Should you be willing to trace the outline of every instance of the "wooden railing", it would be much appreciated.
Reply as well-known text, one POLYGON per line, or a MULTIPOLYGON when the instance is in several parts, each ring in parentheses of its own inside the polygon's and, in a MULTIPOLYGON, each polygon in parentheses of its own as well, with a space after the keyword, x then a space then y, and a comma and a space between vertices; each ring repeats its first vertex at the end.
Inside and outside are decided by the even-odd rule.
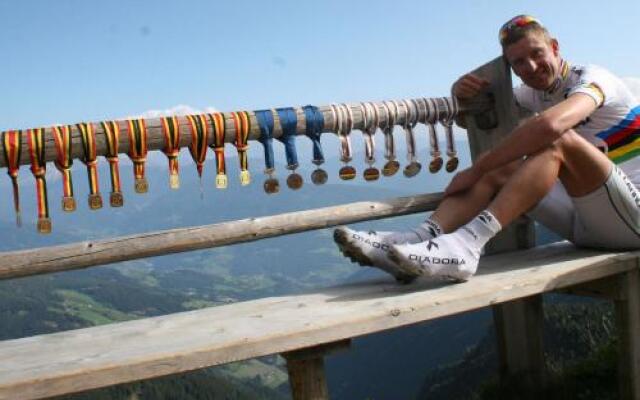
MULTIPOLYGON (((37 399, 186 371, 269 354, 282 354, 287 360, 293 397, 297 399, 326 399, 328 395, 323 366, 323 355, 347 347, 351 338, 488 306, 494 311, 503 377, 519 376, 532 397, 544 384, 546 378, 542 338, 542 293, 558 290, 608 297, 616 301, 621 350, 620 365, 621 394, 626 398, 640 398, 640 303, 637 253, 605 253, 576 249, 568 244, 525 250, 534 246, 532 224, 524 218, 503 231, 488 247, 488 252, 521 251, 482 258, 479 275, 464 284, 452 285, 423 281, 405 286, 392 283, 369 283, 323 290, 303 295, 269 298, 211 308, 84 329, 0 342, 0 399, 37 399)), ((439 193, 375 202, 365 202, 231 222, 15 252, 0 253, 0 278, 4 279, 87 267, 137 258, 244 242, 349 223, 433 210, 441 198, 439 193)), ((518 123, 519 114, 513 102, 509 69, 500 57, 476 71, 490 81, 494 108, 465 115, 473 157, 494 144, 518 123)))

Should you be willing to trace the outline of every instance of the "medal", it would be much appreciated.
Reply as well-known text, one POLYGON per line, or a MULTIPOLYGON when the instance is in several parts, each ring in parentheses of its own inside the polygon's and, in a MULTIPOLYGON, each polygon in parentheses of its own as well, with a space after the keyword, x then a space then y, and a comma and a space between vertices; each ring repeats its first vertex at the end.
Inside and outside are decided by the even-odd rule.
POLYGON ((225 135, 226 131, 224 114, 220 113, 210 113, 208 115, 213 131, 213 145, 209 146, 213 148, 216 160, 216 167, 217 173, 215 182, 216 188, 221 189, 227 188, 228 182, 226 172, 225 151, 224 153, 225 139, 225 135))
POLYGON ((71 167, 73 162, 72 153, 72 146, 71 125, 65 125, 63 126, 55 126, 51 128, 54 139, 57 156, 54 164, 62 176, 63 191, 62 206, 63 211, 68 212, 73 212, 76 208, 76 204, 73 192, 73 185, 71 171, 71 167))
POLYGON ((297 116, 296 112, 293 108, 287 107, 289 108, 280 108, 276 109, 279 119, 282 133, 278 140, 284 144, 287 163, 287 167, 291 172, 286 181, 289 188, 295 191, 303 186, 303 180, 302 176, 295 172, 298 166, 297 153, 295 141, 295 137, 297 132, 297 116))
POLYGON ((90 192, 88 198, 88 202, 90 210, 96 210, 102 208, 102 198, 99 192, 99 186, 97 170, 97 162, 96 141, 94 128, 92 123, 78 123, 76 126, 81 135, 81 138, 84 156, 81 161, 86 165, 87 171, 89 188, 90 192))
POLYGON ((334 119, 334 131, 337 135, 340 141, 340 152, 341 156, 340 160, 345 164, 339 169, 339 177, 343 180, 353 180, 356 176, 356 172, 355 168, 347 164, 352 160, 352 153, 349 135, 353 127, 353 121, 351 109, 348 105, 344 104, 338 105, 332 104, 331 106, 334 119))
POLYGON ((106 139, 106 152, 105 156, 109 164, 112 190, 110 194, 110 207, 122 207, 124 202, 121 187, 119 168, 119 161, 118 150, 120 131, 119 125, 117 121, 109 121, 101 123, 106 139))
POLYGON ((134 178, 135 180, 134 188, 135 192, 140 194, 148 192, 148 182, 145 176, 145 166, 147 151, 147 136, 146 125, 144 119, 132 119, 127 121, 129 144, 129 150, 128 155, 133 163, 134 178))
POLYGON ((201 115, 186 115, 190 126, 191 140, 189 147, 189 151, 195 163, 199 179, 201 199, 203 197, 202 174, 204 165, 206 158, 206 154, 208 146, 208 127, 205 115, 199 114, 201 115))
POLYGON ((366 181, 374 181, 378 179, 380 175, 379 170, 373 166, 375 162, 375 147, 374 134, 378 128, 379 120, 379 113, 376 105, 369 103, 360 103, 361 110, 363 121, 362 131, 365 142, 365 161, 368 166, 365 170, 363 176, 366 181))
POLYGON ((458 112, 458 106, 454 96, 450 98, 440 98, 444 104, 446 111, 440 121, 444 128, 445 132, 448 159, 446 163, 445 170, 448 172, 453 172, 457 167, 459 163, 453 135, 453 126, 454 120, 458 112))
POLYGON ((274 117, 271 110, 260 110, 254 112, 260 131, 260 137, 258 139, 263 146, 265 159, 265 168, 264 172, 268 176, 263 185, 264 191, 268 194, 274 194, 279 192, 279 181, 274 177, 275 172, 273 142, 274 117))
POLYGON ((250 174, 248 170, 248 160, 247 156, 248 142, 248 138, 251 126, 249 113, 245 111, 233 112, 231 114, 236 136, 234 144, 237 149, 240 167, 240 182, 242 186, 248 185, 250 182, 250 174))
MULTIPOLYGON (((407 147, 407 158, 408 164, 403 171, 403 174, 407 177, 413 177, 419 173, 421 169, 421 164, 417 161, 415 147, 415 138, 413 130, 417 122, 415 118, 417 115, 417 110, 412 110, 412 105, 406 100, 402 100, 405 110, 405 116, 403 126, 405 132, 407 147)), ((398 104, 394 102, 398 111, 398 104)))
POLYGON ((439 146, 439 142, 436 129, 436 124, 439 119, 439 110, 437 102, 430 98, 428 99, 422 98, 427 110, 425 118, 425 122, 428 128, 429 135, 430 151, 431 160, 429 166, 429 171, 432 173, 436 173, 442 168, 443 162, 439 146))
POLYGON ((384 156, 387 161, 383 167, 382 174, 386 177, 394 176, 400 168, 400 164, 396 159, 394 138, 393 135, 393 131, 395 124, 395 118, 396 114, 392 113, 389 105, 386 101, 382 103, 385 114, 385 124, 382 129, 385 141, 385 154, 384 156))
POLYGON ((321 134, 324 129, 324 115, 316 106, 308 105, 303 107, 305 115, 306 131, 306 135, 312 140, 313 146, 313 158, 312 162, 318 167, 312 172, 311 176, 312 182, 317 185, 322 185, 328 180, 328 176, 325 170, 320 167, 325 161, 321 144, 320 139, 321 134))
POLYGON ((178 155, 180 150, 180 131, 179 120, 177 116, 170 117, 162 117, 161 120, 162 129, 165 140, 165 146, 162 151, 167 156, 168 160, 169 180, 170 188, 174 190, 180 188, 178 155))
POLYGON ((36 128, 27 130, 28 145, 31 162, 31 170, 36 182, 37 206, 38 212, 37 231, 42 234, 47 234, 51 232, 51 221, 49 217, 49 212, 46 181, 45 177, 46 173, 45 148, 44 143, 44 138, 45 128, 36 128))

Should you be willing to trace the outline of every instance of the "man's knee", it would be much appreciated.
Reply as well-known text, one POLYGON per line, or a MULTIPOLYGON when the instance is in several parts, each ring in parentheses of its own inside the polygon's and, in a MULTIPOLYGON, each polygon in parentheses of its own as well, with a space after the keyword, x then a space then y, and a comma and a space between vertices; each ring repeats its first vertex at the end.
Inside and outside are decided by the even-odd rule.
POLYGON ((498 190, 504 186, 509 179, 515 172, 522 163, 522 162, 518 160, 502 167, 494 170, 484 175, 481 181, 483 184, 488 186, 495 190, 498 190))

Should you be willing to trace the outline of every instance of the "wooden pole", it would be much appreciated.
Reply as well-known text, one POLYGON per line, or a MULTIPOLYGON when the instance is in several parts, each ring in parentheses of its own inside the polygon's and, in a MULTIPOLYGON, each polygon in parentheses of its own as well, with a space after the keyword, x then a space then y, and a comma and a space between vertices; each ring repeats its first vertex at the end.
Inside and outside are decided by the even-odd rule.
POLYGON ((251 218, 203 226, 152 232, 122 237, 25 250, 0 253, 0 279, 5 279, 77 269, 121 261, 234 244, 344 224, 423 212, 434 210, 442 197, 441 193, 395 198, 384 201, 359 202, 342 205, 262 217, 251 218))
POLYGON ((621 298, 615 301, 616 319, 619 337, 619 352, 618 371, 620 399, 640 399, 640 338, 639 334, 640 330, 640 274, 637 260, 630 260, 636 265, 636 269, 620 275, 621 298))
MULTIPOLYGON (((150 118, 145 120, 148 138, 148 150, 162 150, 165 146, 165 141, 162 130, 160 118, 150 118)), ((52 161, 56 159, 56 150, 51 127, 45 127, 45 161, 52 161)), ((72 159, 80 159, 83 155, 80 134, 75 123, 72 127, 72 159)), ((99 122, 93 122, 96 135, 97 156, 104 156, 106 152, 106 142, 104 132, 99 122)), ((324 117, 324 132, 333 132, 335 123, 330 105, 318 106, 324 117)), ((181 133, 180 147, 187 147, 191 141, 188 120, 184 117, 179 117, 179 124, 181 133)), ((462 111, 476 111, 485 110, 491 107, 491 100, 482 98, 464 105, 462 111)), ((119 142, 119 153, 126 154, 129 150, 129 142, 126 132, 126 120, 118 120, 121 131, 119 142)), ((235 128, 229 112, 225 112, 225 142, 231 142, 235 141, 235 128)), ((363 125, 363 118, 358 102, 349 104, 353 112, 354 129, 361 129, 363 125)), ((295 107, 297 118, 297 135, 304 135, 306 130, 306 122, 304 113, 301 107, 295 107)), ((249 135, 250 140, 257 140, 260 134, 255 115, 250 112, 251 128, 249 135)), ((31 163, 26 142, 26 130, 23 130, 21 164, 25 165, 31 163)), ((398 103, 399 109, 396 124, 400 125, 404 123, 407 113, 404 104, 400 99, 398 103)), ((276 138, 281 136, 282 131, 278 115, 274 113, 275 126, 273 136, 276 138)), ((380 111, 381 118, 380 123, 384 126, 386 115, 382 110, 383 102, 372 102, 380 111)), ((6 167, 5 157, 0 157, 0 167, 6 167)), ((419 115, 420 120, 426 118, 424 110, 420 110, 419 115)), ((213 135, 209 136, 209 144, 213 144, 213 135)))
MULTIPOLYGON (((541 294, 530 297, 498 305, 493 307, 494 322, 497 334, 501 376, 504 381, 517 382, 534 397, 544 386, 546 371, 543 348, 543 311, 541 294)), ((473 71, 478 75, 483 77, 490 82, 489 94, 494 100, 494 107, 492 111, 478 114, 468 113, 463 117, 468 131, 472 160, 480 154, 492 148, 516 127, 520 118, 520 112, 514 101, 510 69, 501 56, 473 71)), ((488 254, 533 247, 535 243, 535 235, 533 223, 526 218, 521 218, 506 228, 488 244, 485 250, 488 254)))

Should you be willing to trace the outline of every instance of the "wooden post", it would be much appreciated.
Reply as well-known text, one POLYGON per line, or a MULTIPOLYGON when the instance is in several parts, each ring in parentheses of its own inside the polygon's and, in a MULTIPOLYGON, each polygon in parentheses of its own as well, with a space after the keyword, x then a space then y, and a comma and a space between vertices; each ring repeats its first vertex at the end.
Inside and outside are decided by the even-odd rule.
MULTIPOLYGON (((546 371, 542 341, 543 335, 543 311, 541 294, 503 304, 493 307, 494 322, 497 334, 501 376, 504 381, 520 382, 527 393, 534 393, 541 390, 544 386, 546 371)), ((464 116, 469 138, 472 159, 495 146, 500 140, 511 132, 518 124, 521 114, 513 98, 511 75, 508 65, 501 56, 473 71, 490 82, 489 95, 495 102, 493 111, 477 114, 468 114, 464 116)), ((507 227, 488 244, 485 250, 487 254, 533 247, 535 243, 534 226, 528 218, 523 217, 507 227)))
POLYGON ((293 400, 325 400, 329 399, 328 389, 324 369, 324 356, 339 351, 347 349, 350 345, 351 339, 341 341, 312 347, 289 352, 282 354, 287 361, 287 366, 292 394, 293 400))
MULTIPOLYGON (((619 381, 620 399, 640 399, 640 334, 640 292, 640 273, 637 268, 631 271, 620 275, 620 298, 615 300, 616 319, 619 337, 619 352, 618 373, 619 381)), ((637 263, 637 259, 630 262, 637 263)))

